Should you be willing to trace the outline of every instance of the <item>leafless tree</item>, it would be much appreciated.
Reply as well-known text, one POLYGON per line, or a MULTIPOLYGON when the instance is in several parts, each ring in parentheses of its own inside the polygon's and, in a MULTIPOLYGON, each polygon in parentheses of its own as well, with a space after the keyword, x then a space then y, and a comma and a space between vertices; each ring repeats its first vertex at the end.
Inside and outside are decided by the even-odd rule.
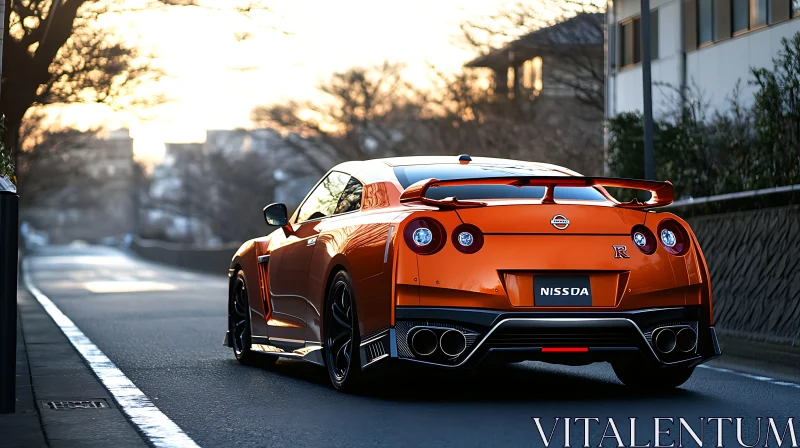
POLYGON ((217 153, 204 156, 180 174, 180 179, 184 193, 176 200, 167 200, 153 205, 157 208, 196 219, 206 224, 211 232, 225 242, 246 240, 264 234, 265 224, 261 210, 270 200, 276 183, 269 169, 265 165, 262 157, 254 153, 245 154, 236 161, 222 154, 217 153))
MULTIPOLYGON (((90 179, 85 173, 85 161, 70 156, 74 150, 82 147, 94 132, 81 132, 70 128, 45 130, 41 125, 43 117, 39 114, 34 114, 26 119, 21 127, 21 133, 28 146, 18 154, 16 170, 18 174, 18 189, 26 193, 20 196, 22 209, 36 205, 62 191, 70 185, 78 192, 92 186, 96 187, 100 185, 101 179, 90 179)), ((79 201, 88 199, 81 194, 64 195, 65 201, 79 201)), ((73 207, 75 203, 62 203, 63 207, 73 207)))
POLYGON ((536 98, 530 101, 518 102, 503 96, 498 96, 487 90, 485 81, 480 75, 468 71, 454 74, 435 72, 433 86, 423 96, 428 118, 419 122, 419 126, 428 132, 415 132, 417 146, 435 148, 435 152, 443 154, 467 153, 475 155, 548 162, 572 167, 580 172, 597 172, 601 165, 599 154, 587 151, 587 147, 595 146, 596 135, 581 131, 581 127, 574 124, 576 132, 563 132, 561 118, 577 112, 569 108, 573 106, 564 102, 555 105, 543 98, 536 98))
MULTIPOLYGON (((284 135, 286 144, 319 172, 324 172, 337 162, 390 156, 469 153, 475 155, 561 162, 594 173, 600 164, 599 157, 587 157, 585 149, 595 137, 578 132, 565 136, 552 126, 553 109, 538 102, 523 104, 493 94, 480 75, 472 71, 449 74, 431 69, 431 86, 422 90, 403 81, 401 67, 390 63, 375 67, 359 67, 334 75, 319 87, 325 98, 317 103, 292 101, 282 104, 258 107, 251 113, 256 126, 276 129, 284 135)), ((562 104, 557 112, 565 112, 562 104)))
MULTIPOLYGON (((100 103, 123 108, 143 99, 130 97, 136 86, 158 78, 162 74, 153 68, 149 57, 128 46, 109 30, 101 27, 97 22, 103 16, 153 8, 188 7, 232 10, 248 16, 267 9, 261 0, 204 2, 197 0, 141 0, 136 7, 110 0, 10 0, 10 6, 6 8, 3 62, 2 96, 0 100, 0 110, 6 116, 8 131, 4 139, 7 148, 16 153, 20 142, 20 128, 25 114, 31 107, 57 103, 100 103)), ((159 98, 146 98, 149 103, 159 98)))
POLYGON ((323 100, 303 102, 291 101, 287 103, 256 107, 251 113, 252 120, 257 126, 277 129, 286 137, 285 142, 319 171, 324 172, 334 163, 344 160, 355 160, 385 156, 408 154, 410 150, 404 129, 420 114, 420 107, 414 101, 414 90, 401 78, 402 65, 385 63, 374 67, 355 67, 343 72, 337 72, 317 87, 323 100))
MULTIPOLYGON (((261 211, 264 206, 274 201, 279 189, 286 195, 287 191, 286 179, 308 178, 313 172, 300 156, 289 154, 287 148, 280 146, 281 140, 276 134, 263 131, 236 130, 218 135, 199 148, 193 148, 175 153, 169 166, 161 168, 169 171, 159 177, 168 182, 179 181, 170 191, 152 194, 143 201, 146 209, 162 211, 169 215, 185 217, 202 224, 212 234, 224 242, 243 241, 266 233, 265 224, 261 211)), ((151 179, 154 184, 160 179, 151 179)))

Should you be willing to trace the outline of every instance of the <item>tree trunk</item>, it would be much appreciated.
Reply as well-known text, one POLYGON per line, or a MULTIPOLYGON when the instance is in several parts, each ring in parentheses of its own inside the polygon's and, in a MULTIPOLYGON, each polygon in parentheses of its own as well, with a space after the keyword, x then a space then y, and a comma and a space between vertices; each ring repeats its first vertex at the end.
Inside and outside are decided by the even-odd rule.
POLYGON ((57 53, 71 35, 78 8, 87 0, 62 1, 60 7, 56 8, 57 3, 52 4, 47 17, 49 28, 33 54, 29 52, 28 46, 21 41, 11 37, 8 30, 11 10, 16 4, 8 0, 0 0, 7 2, 4 20, 6 25, 3 35, 2 72, 2 87, 0 91, 0 110, 6 117, 7 130, 4 140, 7 149, 14 155, 18 151, 21 122, 27 110, 37 103, 39 86, 51 82, 49 68, 57 53))
MULTIPOLYGON (((9 28, 11 9, 11 0, 1 0, 5 5, 3 17, 3 30, 2 35, 3 49, 10 41, 9 28)), ((17 166, 17 160, 16 151, 13 150, 14 146, 9 142, 16 141, 10 139, 11 129, 19 129, 19 122, 16 128, 9 126, 7 114, 5 124, 7 128, 3 138, 3 142, 6 149, 12 156, 14 166, 17 166)), ((0 89, 0 113, 6 114, 6 107, 2 100, 4 100, 8 93, 7 87, 4 83, 0 89)), ((1 66, 5 66, 7 72, 9 70, 8 63, 6 56, 6 52, 2 52, 2 57, 1 66)), ((18 130, 15 134, 19 134, 18 130)))

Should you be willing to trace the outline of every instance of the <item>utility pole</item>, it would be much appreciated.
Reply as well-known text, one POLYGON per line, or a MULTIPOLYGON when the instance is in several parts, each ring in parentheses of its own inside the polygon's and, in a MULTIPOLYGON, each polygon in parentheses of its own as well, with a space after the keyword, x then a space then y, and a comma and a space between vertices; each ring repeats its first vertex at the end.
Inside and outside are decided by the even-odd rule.
MULTIPOLYGON (((17 270, 19 259, 18 239, 19 231, 18 208, 18 197, 15 186, 11 181, 9 176, 0 176, 0 414, 11 413, 15 412, 16 373, 17 291, 17 270)), ((0 76, 2 73, 2 45, 6 27, 6 0, 0 0, 0 17, 2 17, 0 28, 0 76)))
POLYGON ((645 178, 648 180, 655 180, 655 171, 653 149, 653 132, 652 99, 651 60, 651 22, 650 5, 649 0, 641 0, 641 38, 642 60, 641 64, 642 68, 643 94, 643 126, 644 148, 644 158, 645 178))
POLYGON ((18 235, 19 230, 18 209, 18 198, 14 184, 5 176, 0 176, 0 230, 0 276, 0 414, 15 412, 16 370, 17 295, 18 235))

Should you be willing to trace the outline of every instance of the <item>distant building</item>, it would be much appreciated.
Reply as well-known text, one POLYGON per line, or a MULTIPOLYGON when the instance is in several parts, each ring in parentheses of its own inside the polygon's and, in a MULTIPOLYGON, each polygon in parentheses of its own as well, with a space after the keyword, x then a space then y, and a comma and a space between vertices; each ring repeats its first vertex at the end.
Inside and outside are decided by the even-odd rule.
POLYGON ((585 174, 601 174, 603 158, 603 127, 605 100, 604 18, 601 13, 581 13, 550 26, 538 29, 467 63, 466 68, 487 68, 491 70, 492 89, 497 100, 509 100, 533 117, 528 124, 538 130, 539 139, 530 142, 533 157, 548 162, 567 165, 585 174))
POLYGON ((151 198, 158 200, 170 200, 177 201, 183 193, 182 178, 182 174, 193 164, 198 163, 202 159, 203 151, 203 143, 166 143, 164 160, 153 168, 151 178, 149 194, 151 198))
POLYGON ((232 130, 210 130, 206 131, 206 141, 202 144, 204 153, 221 152, 231 156, 235 156, 244 152, 251 151, 255 151, 268 156, 274 153, 276 149, 280 147, 281 137, 277 132, 267 129, 256 129, 252 130, 240 129, 232 130))
POLYGON ((41 198, 33 205, 22 210, 20 219, 28 222, 34 229, 48 233, 51 243, 66 243, 76 240, 85 240, 91 242, 101 242, 103 238, 120 237, 134 231, 136 214, 134 202, 135 180, 133 153, 133 142, 126 128, 114 131, 99 133, 70 132, 56 138, 68 139, 69 143, 61 140, 58 147, 60 157, 80 166, 81 172, 77 177, 63 179, 63 185, 41 198))
MULTIPOLYGON (((782 48, 780 41, 782 37, 790 37, 800 30, 800 2, 788 0, 651 0, 651 43, 654 116, 662 114, 676 103, 675 89, 687 85, 690 92, 698 90, 710 107, 715 110, 724 110, 738 80, 742 81, 742 103, 751 104, 754 86, 749 86, 750 68, 772 67, 772 60, 782 48), (674 87, 658 87, 659 83, 674 87)), ((608 35, 608 76, 607 115, 614 116, 621 112, 642 110, 641 33, 641 12, 639 0, 620 0, 609 4, 607 17, 608 35)))
POLYGON ((305 164, 302 157, 289 147, 283 144, 283 137, 275 131, 268 129, 256 129, 252 130, 236 129, 234 130, 209 130, 203 148, 204 153, 221 152, 233 158, 246 152, 253 151, 261 155, 266 161, 272 172, 272 176, 279 182, 274 189, 272 202, 283 202, 291 207, 298 205, 323 173, 313 173, 304 168, 305 164))
POLYGON ((143 230, 144 237, 183 242, 218 242, 209 220, 218 221, 219 216, 210 216, 204 211, 192 210, 192 200, 197 201, 199 193, 205 202, 238 200, 242 198, 225 197, 230 189, 219 184, 250 182, 248 190, 258 190, 263 187, 263 195, 253 196, 256 201, 263 198, 256 209, 242 211, 244 216, 260 216, 260 208, 271 202, 284 202, 291 208, 297 206, 316 181, 321 173, 312 173, 301 156, 285 145, 281 136, 272 130, 264 129, 247 130, 237 129, 233 130, 208 130, 204 143, 167 143, 165 157, 162 163, 154 167, 150 183, 146 217, 143 230), (264 167, 253 173, 253 168, 264 167), (247 213, 256 210, 256 215, 247 213))
MULTIPOLYGON (((529 33, 499 49, 490 52, 467 63, 465 67, 474 68, 482 67, 492 69, 494 94, 523 100, 537 97, 541 95, 563 99, 584 98, 588 92, 602 94, 604 66, 604 46, 603 13, 582 13, 549 27, 542 28, 529 33)), ((598 104, 604 104, 601 97, 598 104)))

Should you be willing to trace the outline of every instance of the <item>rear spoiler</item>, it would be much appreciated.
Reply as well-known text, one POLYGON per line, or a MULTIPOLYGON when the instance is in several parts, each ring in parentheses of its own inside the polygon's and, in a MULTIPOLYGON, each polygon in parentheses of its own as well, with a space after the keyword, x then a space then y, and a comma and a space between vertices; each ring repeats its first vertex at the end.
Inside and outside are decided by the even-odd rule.
POLYGON ((537 186, 546 186, 545 192, 541 200, 542 204, 554 204, 554 187, 614 187, 648 191, 653 195, 647 202, 641 202, 636 199, 624 203, 616 202, 616 206, 623 208, 636 209, 646 209, 665 206, 671 204, 674 198, 673 185, 669 182, 652 181, 633 179, 601 177, 563 176, 516 176, 514 177, 500 177, 442 180, 432 178, 419 181, 405 189, 400 197, 400 203, 420 203, 441 208, 454 208, 479 207, 488 205, 484 202, 474 201, 461 201, 452 197, 439 200, 427 198, 426 193, 431 188, 450 186, 477 185, 506 185, 518 187, 537 186))

